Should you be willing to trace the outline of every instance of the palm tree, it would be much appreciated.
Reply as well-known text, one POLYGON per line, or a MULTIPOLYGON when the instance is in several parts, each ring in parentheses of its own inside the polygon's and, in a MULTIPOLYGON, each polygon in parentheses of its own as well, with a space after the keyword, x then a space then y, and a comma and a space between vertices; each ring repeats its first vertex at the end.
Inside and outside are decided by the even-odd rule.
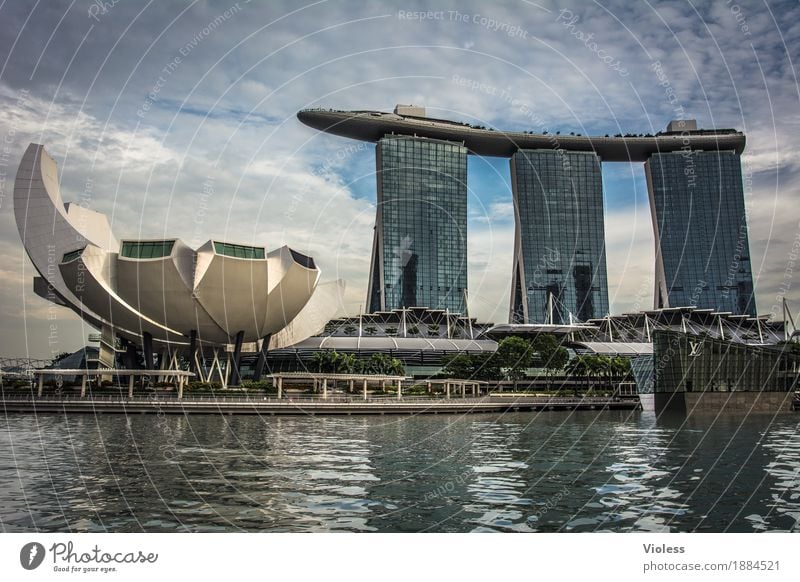
POLYGON ((336 362, 336 373, 353 373, 358 361, 355 354, 349 353, 351 354, 338 354, 336 362))

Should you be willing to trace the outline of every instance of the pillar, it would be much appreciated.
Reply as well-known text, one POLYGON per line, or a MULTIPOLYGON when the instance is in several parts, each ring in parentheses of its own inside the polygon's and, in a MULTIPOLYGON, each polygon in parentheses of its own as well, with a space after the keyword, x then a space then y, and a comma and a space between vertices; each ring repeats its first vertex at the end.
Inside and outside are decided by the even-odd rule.
POLYGON ((348 381, 349 385, 349 393, 352 394, 354 390, 354 381, 355 380, 351 379, 348 381))
POLYGON ((43 374, 39 374, 38 383, 38 397, 41 397, 43 392, 43 374))
POLYGON ((462 382, 460 386, 461 390, 461 395, 462 399, 464 399, 466 395, 466 383, 462 382))
POLYGON ((133 398, 134 384, 135 380, 135 376, 132 374, 129 375, 128 390, 128 397, 129 399, 133 398))
POLYGON ((132 342, 125 340, 125 354, 124 356, 125 368, 130 369, 137 369, 136 345, 132 342))
MULTIPOLYGON (((113 328, 107 324, 102 324, 100 332, 100 340, 98 353, 99 367, 112 368, 116 368, 116 335, 113 328)), ((104 375, 103 379, 112 379, 104 375)))
POLYGON ((197 353, 198 345, 197 330, 190 330, 189 362, 189 369, 199 376, 199 372, 197 364, 197 353))
POLYGON ((399 401, 402 397, 402 380, 397 380, 397 398, 399 401))
POLYGON ((450 396, 451 386, 450 382, 446 382, 445 384, 446 388, 446 398, 450 400, 450 396))
POLYGON ((182 399, 184 386, 185 377, 183 375, 179 375, 178 378, 178 399, 182 399))
POLYGON ((278 376, 277 379, 277 395, 278 399, 281 399, 282 395, 282 376, 278 376))
POLYGON ((368 382, 367 378, 363 378, 363 399, 367 401, 368 395, 368 382))
POLYGON ((234 349, 231 367, 231 380, 230 385, 235 386, 239 386, 241 383, 240 362, 241 358, 241 352, 244 335, 244 331, 240 330, 236 335, 234 341, 234 349))
POLYGON ((86 394, 87 375, 86 374, 82 374, 81 379, 81 392, 80 394, 81 398, 84 398, 86 394))
POLYGON ((154 370, 153 350, 152 335, 147 332, 143 332, 142 337, 142 345, 144 360, 145 369, 150 370, 154 370))
POLYGON ((267 334, 262 339, 261 346, 254 371, 253 380, 256 381, 260 381, 266 364, 266 360, 271 334, 267 334))
POLYGON ((323 378, 322 380, 323 398, 323 399, 327 399, 327 378, 323 378))

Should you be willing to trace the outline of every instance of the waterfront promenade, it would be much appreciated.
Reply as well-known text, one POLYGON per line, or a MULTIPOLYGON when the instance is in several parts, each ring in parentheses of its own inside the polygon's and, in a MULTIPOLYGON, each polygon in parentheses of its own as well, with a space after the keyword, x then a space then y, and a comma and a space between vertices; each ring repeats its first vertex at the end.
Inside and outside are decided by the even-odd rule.
POLYGON ((88 413, 95 414, 112 413, 135 414, 226 414, 287 415, 355 415, 418 414, 451 414, 559 410, 630 410, 639 408, 639 400, 635 398, 627 399, 596 397, 487 396, 474 398, 452 399, 421 397, 405 397, 399 400, 394 397, 371 398, 366 400, 348 397, 318 398, 273 398, 261 396, 201 396, 178 398, 174 395, 157 393, 129 398, 123 395, 92 395, 82 398, 70 395, 39 395, 23 394, 6 394, 0 405, 5 413, 88 413))

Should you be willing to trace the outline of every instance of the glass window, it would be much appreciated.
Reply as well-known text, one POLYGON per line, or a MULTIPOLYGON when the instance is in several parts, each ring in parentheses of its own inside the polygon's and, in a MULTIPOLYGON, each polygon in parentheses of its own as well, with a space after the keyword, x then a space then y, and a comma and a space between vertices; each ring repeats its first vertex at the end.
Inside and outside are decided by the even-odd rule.
POLYGON ((218 242, 214 242, 214 249, 217 254, 230 257, 248 259, 252 260, 265 258, 265 249, 262 247, 257 247, 218 242))
POLYGON ((62 259, 62 263, 67 263, 72 261, 78 258, 82 254, 86 247, 81 248, 64 254, 62 259))
POLYGON ((168 257, 171 253, 176 240, 165 240, 163 241, 123 241, 120 253, 121 257, 137 259, 146 259, 168 257))

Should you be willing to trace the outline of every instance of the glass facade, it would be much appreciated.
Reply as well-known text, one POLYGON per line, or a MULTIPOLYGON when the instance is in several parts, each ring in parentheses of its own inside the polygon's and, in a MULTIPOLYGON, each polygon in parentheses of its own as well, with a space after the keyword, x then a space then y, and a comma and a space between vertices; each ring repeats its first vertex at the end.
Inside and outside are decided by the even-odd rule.
POLYGON ((85 247, 63 254, 62 263, 67 263, 72 261, 78 258, 82 254, 85 249, 85 247))
POLYGON ((605 316, 608 311, 608 299, 601 164, 596 154, 589 152, 568 152, 557 150, 520 150, 511 157, 511 171, 516 220, 515 249, 510 321, 514 323, 541 323, 550 322, 558 324, 568 322, 569 314, 582 321, 605 316))
POLYGON ((706 392, 734 392, 741 391, 764 392, 783 392, 795 390, 800 373, 800 354, 793 343, 764 346, 757 346, 664 330, 656 330, 653 335, 655 386, 655 393, 706 392))
POLYGON ((406 307, 425 307, 466 313, 465 293, 467 288, 467 150, 460 144, 429 139, 386 135, 376 145, 378 204, 368 299, 368 312, 386 311, 406 307))
POLYGON ((744 201, 740 156, 733 151, 693 152, 688 151, 652 155, 645 165, 651 208, 656 236, 656 277, 655 308, 691 306, 753 316, 756 312, 744 201))
POLYGON ((217 254, 236 258, 253 259, 265 259, 265 249, 262 247, 257 247, 218 242, 214 242, 214 249, 217 254))
POLYGON ((120 256, 128 258, 141 259, 160 258, 170 256, 175 240, 165 240, 163 241, 123 241, 121 247, 120 256))
POLYGON ((631 359, 631 370, 635 380, 638 394, 652 394, 654 391, 654 384, 655 376, 653 355, 648 354, 646 355, 641 355, 631 359))

